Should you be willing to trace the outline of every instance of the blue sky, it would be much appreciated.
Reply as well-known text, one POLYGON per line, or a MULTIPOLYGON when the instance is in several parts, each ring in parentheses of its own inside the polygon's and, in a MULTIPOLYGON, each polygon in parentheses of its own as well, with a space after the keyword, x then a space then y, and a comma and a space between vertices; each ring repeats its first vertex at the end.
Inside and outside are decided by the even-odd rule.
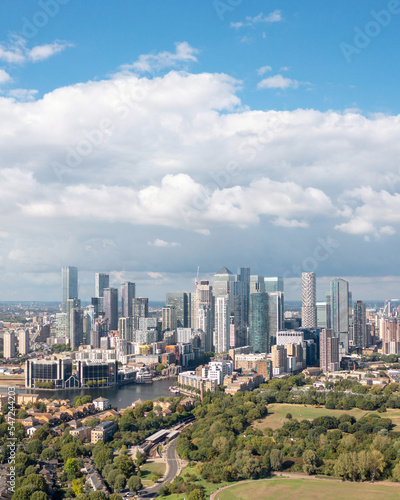
POLYGON ((300 271, 316 270, 319 280, 319 295, 322 299, 331 275, 349 277, 355 298, 382 299, 399 293, 396 249, 400 224, 399 96, 400 56, 399 45, 400 1, 319 2, 226 0, 214 1, 141 1, 63 0, 23 1, 5 0, 0 18, 0 186, 0 300, 36 299, 55 300, 59 296, 60 266, 77 265, 80 270, 82 299, 91 297, 95 271, 111 271, 115 286, 123 279, 136 280, 139 293, 161 301, 166 291, 190 290, 198 264, 205 278, 222 267, 250 266, 254 273, 287 276, 287 298, 297 300, 300 271))

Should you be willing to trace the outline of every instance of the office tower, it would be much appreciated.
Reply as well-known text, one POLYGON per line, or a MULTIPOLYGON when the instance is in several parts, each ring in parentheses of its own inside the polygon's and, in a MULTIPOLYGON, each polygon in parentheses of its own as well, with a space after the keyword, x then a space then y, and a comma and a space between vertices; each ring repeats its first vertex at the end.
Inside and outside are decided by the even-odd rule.
POLYGON ((361 301, 356 301, 353 306, 353 346, 360 348, 364 348, 368 347, 367 331, 366 324, 366 308, 365 304, 361 301))
POLYGON ((79 307, 70 309, 70 344, 71 350, 78 350, 79 346, 83 344, 83 312, 79 307))
POLYGON ((95 276, 95 297, 100 298, 104 296, 104 292, 103 294, 105 288, 109 288, 109 274, 105 273, 96 273, 95 276))
POLYGON ((329 302, 318 302, 316 303, 317 315, 317 328, 330 328, 331 323, 330 304, 329 302))
POLYGON ((68 299, 66 305, 66 313, 67 333, 67 337, 71 343, 71 311, 75 309, 81 309, 81 300, 79 299, 68 299))
POLYGON ((196 281, 196 291, 193 295, 194 299, 194 303, 192 319, 192 327, 197 330, 200 329, 199 322, 199 310, 204 308, 205 306, 213 310, 213 287, 210 285, 208 280, 203 280, 198 283, 196 281))
POLYGON ((90 333, 94 328, 95 321, 97 317, 96 313, 96 309, 94 305, 90 305, 85 308, 85 309, 86 327, 86 333, 87 337, 85 338, 89 338, 88 336, 90 333))
POLYGON ((330 295, 331 301, 331 325, 334 333, 338 338, 342 334, 348 334, 349 328, 349 286, 348 282, 340 278, 336 278, 331 281, 331 291, 330 295))
POLYGON ((27 329, 22 329, 18 332, 19 334, 19 346, 18 350, 20 355, 25 355, 29 353, 30 344, 29 337, 29 330, 27 329))
POLYGON ((396 317, 391 317, 389 318, 383 318, 380 326, 382 342, 383 354, 400 354, 400 319, 396 317))
POLYGON ((316 276, 314 272, 303 272, 302 275, 302 327, 305 328, 313 329, 317 328, 317 320, 316 297, 316 276))
POLYGON ((266 291, 265 286, 265 280, 264 276, 256 275, 251 275, 250 278, 250 294, 258 292, 262 292, 261 293, 266 291))
POLYGON ((325 372, 330 371, 337 371, 339 368, 339 339, 335 335, 333 329, 323 329, 320 334, 320 366, 321 370, 325 372))
POLYGON ((265 288, 265 292, 269 293, 278 292, 284 292, 284 282, 282 277, 266 277, 264 278, 265 288))
POLYGON ((177 327, 184 328, 191 327, 191 316, 192 302, 191 293, 183 292, 179 293, 166 293, 166 306, 174 307, 175 309, 177 327))
POLYGON ((274 376, 278 376, 282 373, 286 372, 287 364, 287 353, 286 349, 284 345, 275 345, 271 347, 272 372, 274 376))
POLYGON ((62 268, 62 312, 67 312, 67 299, 78 299, 78 268, 69 266, 62 268))
POLYGON ((126 281, 126 282, 122 283, 121 289, 122 303, 122 317, 133 317, 133 300, 135 297, 135 283, 130 282, 126 281))
POLYGON ((133 329, 135 330, 139 328, 139 319, 141 318, 148 317, 148 298, 136 298, 134 299, 133 300, 133 314, 134 320, 133 329))
POLYGON ((206 352, 213 351, 213 346, 212 335, 214 324, 214 308, 206 305, 200 305, 200 306, 197 312, 197 326, 196 330, 201 332, 202 346, 206 352))
POLYGON ((249 332, 249 345, 252 346, 255 353, 268 353, 270 349, 270 342, 268 326, 268 294, 264 292, 250 293, 249 332))
POLYGON ((105 311, 104 317, 108 320, 108 324, 109 330, 118 330, 118 289, 110 287, 103 290, 104 304, 104 313, 105 311))
POLYGON ((274 292, 268 293, 268 329, 270 337, 270 345, 274 345, 276 341, 277 331, 283 330, 284 324, 284 293, 280 291, 278 292, 274 292))
POLYGON ((3 357, 6 359, 14 358, 15 356, 15 332, 13 331, 9 331, 4 333, 4 340, 3 357))
POLYGON ((176 315, 175 308, 172 306, 167 306, 162 308, 162 331, 169 331, 176 330, 177 326, 176 315))

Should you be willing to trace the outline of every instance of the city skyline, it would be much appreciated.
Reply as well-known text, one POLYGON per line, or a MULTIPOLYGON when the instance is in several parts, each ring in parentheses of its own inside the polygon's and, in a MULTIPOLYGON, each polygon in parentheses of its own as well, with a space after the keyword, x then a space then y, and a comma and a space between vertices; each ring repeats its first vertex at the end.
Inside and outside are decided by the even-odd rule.
POLYGON ((143 3, 88 1, 83 5, 68 2, 27 0, 22 7, 6 0, 0 26, 0 105, 2 120, 0 174, 0 300, 58 300, 58 269, 66 265, 79 267, 82 298, 92 296, 93 272, 110 271, 111 287, 122 280, 135 282, 144 295, 160 299, 168 291, 191 290, 198 265, 205 280, 221 266, 249 265, 255 275, 286 276, 286 299, 299 299, 297 281, 303 272, 315 272, 327 282, 338 275, 351 282, 354 294, 362 300, 382 300, 400 295, 400 279, 395 252, 388 252, 400 242, 399 95, 400 54, 396 51, 400 12, 395 3, 367 0, 353 5, 341 0, 334 3, 262 2, 213 2, 177 1, 172 5, 156 0, 143 3))

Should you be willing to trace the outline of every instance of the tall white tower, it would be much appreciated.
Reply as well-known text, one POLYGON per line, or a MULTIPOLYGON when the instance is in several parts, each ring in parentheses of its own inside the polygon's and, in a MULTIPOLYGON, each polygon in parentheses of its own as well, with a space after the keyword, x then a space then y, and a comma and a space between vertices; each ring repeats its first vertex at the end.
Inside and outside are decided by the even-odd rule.
POLYGON ((316 276, 314 272, 303 272, 302 275, 302 328, 309 328, 313 329, 317 328, 317 319, 316 296, 316 276))

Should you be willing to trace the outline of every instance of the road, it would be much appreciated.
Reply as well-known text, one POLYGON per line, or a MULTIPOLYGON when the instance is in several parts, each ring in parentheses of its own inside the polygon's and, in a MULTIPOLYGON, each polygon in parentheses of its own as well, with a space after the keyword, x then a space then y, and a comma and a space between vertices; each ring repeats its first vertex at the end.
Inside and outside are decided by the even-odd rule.
POLYGON ((148 499, 156 497, 158 492, 161 487, 166 485, 173 481, 173 480, 178 473, 179 467, 179 458, 176 452, 177 437, 170 442, 168 446, 166 459, 167 463, 167 469, 166 474, 161 482, 157 482, 156 484, 151 487, 144 489, 139 492, 139 498, 144 498, 148 499))

